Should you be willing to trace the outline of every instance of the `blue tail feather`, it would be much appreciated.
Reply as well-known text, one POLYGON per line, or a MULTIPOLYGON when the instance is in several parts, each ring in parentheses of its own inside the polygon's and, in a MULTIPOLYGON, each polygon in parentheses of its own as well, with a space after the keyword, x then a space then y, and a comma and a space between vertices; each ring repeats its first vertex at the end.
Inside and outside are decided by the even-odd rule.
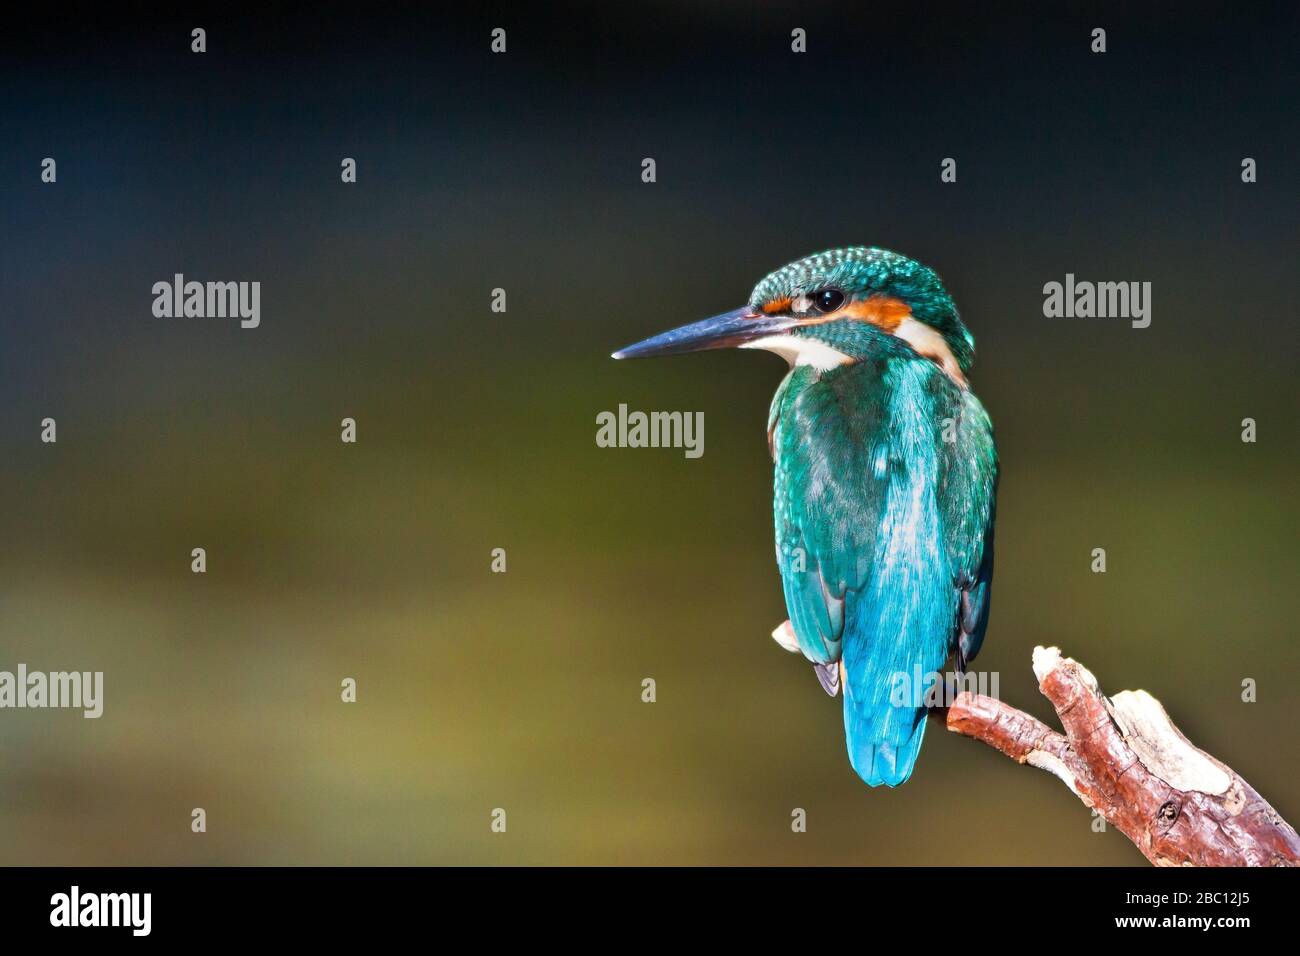
POLYGON ((926 719, 926 691, 942 677, 938 674, 949 654, 957 610, 957 594, 950 571, 942 560, 891 561, 886 553, 880 557, 870 587, 848 597, 852 626, 842 645, 846 676, 843 682, 845 736, 850 761, 860 777, 870 786, 898 786, 910 777, 923 742, 926 719))
POLYGON ((891 713, 883 713, 877 708, 859 708, 846 697, 844 708, 846 740, 850 762, 857 774, 870 786, 899 786, 910 777, 920 752, 926 725, 924 709, 896 708, 886 703, 891 713))

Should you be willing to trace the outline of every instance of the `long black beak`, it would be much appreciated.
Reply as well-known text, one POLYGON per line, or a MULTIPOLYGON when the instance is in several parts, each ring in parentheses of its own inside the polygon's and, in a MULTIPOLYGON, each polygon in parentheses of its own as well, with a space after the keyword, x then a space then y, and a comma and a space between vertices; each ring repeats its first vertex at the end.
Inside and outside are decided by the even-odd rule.
POLYGON ((710 349, 736 347, 765 336, 779 333, 796 323, 788 317, 769 317, 748 307, 745 307, 665 332, 612 353, 613 359, 619 359, 681 354, 710 349))

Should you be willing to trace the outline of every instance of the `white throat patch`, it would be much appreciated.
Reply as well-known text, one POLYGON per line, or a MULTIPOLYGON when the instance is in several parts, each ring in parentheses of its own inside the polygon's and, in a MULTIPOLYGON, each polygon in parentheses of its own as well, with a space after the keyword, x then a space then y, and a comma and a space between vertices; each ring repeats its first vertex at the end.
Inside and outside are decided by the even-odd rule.
MULTIPOLYGON (((784 334, 775 334, 744 343, 740 348, 760 348, 774 353, 786 359, 790 366, 810 366, 822 372, 854 361, 851 357, 813 338, 784 334)), ((932 361, 959 387, 968 388, 968 382, 942 336, 935 330, 909 317, 903 321, 892 334, 912 347, 919 355, 932 361)))
POLYGON ((845 354, 809 337, 778 334, 756 339, 738 346, 747 349, 764 349, 785 358, 791 367, 800 366, 811 366, 822 372, 841 365, 850 364, 853 360, 845 354))

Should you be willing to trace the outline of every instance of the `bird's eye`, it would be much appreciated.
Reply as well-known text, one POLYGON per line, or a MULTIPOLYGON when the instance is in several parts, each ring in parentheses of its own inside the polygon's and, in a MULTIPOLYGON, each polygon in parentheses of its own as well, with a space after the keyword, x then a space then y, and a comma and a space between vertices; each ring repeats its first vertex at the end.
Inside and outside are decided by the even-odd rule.
POLYGON ((813 300, 817 311, 823 313, 831 313, 839 309, 845 303, 845 295, 842 291, 835 289, 824 289, 814 295, 813 300))

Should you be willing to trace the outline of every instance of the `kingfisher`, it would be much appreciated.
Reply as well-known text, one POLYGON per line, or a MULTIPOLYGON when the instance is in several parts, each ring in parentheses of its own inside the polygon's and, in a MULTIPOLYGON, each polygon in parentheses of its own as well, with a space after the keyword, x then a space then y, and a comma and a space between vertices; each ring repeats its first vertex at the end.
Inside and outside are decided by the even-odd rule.
POLYGON ((852 768, 869 786, 897 786, 910 778, 923 740, 927 707, 921 682, 932 688, 949 659, 963 673, 980 649, 989 620, 998 462, 990 418, 968 383, 975 343, 938 275, 930 267, 884 248, 854 246, 814 254, 775 270, 755 285, 746 306, 654 336, 612 354, 615 359, 679 354, 727 347, 770 350, 790 365, 771 403, 766 435, 774 466, 775 553, 789 616, 771 635, 786 650, 803 653, 828 694, 841 694, 847 751, 852 768))

